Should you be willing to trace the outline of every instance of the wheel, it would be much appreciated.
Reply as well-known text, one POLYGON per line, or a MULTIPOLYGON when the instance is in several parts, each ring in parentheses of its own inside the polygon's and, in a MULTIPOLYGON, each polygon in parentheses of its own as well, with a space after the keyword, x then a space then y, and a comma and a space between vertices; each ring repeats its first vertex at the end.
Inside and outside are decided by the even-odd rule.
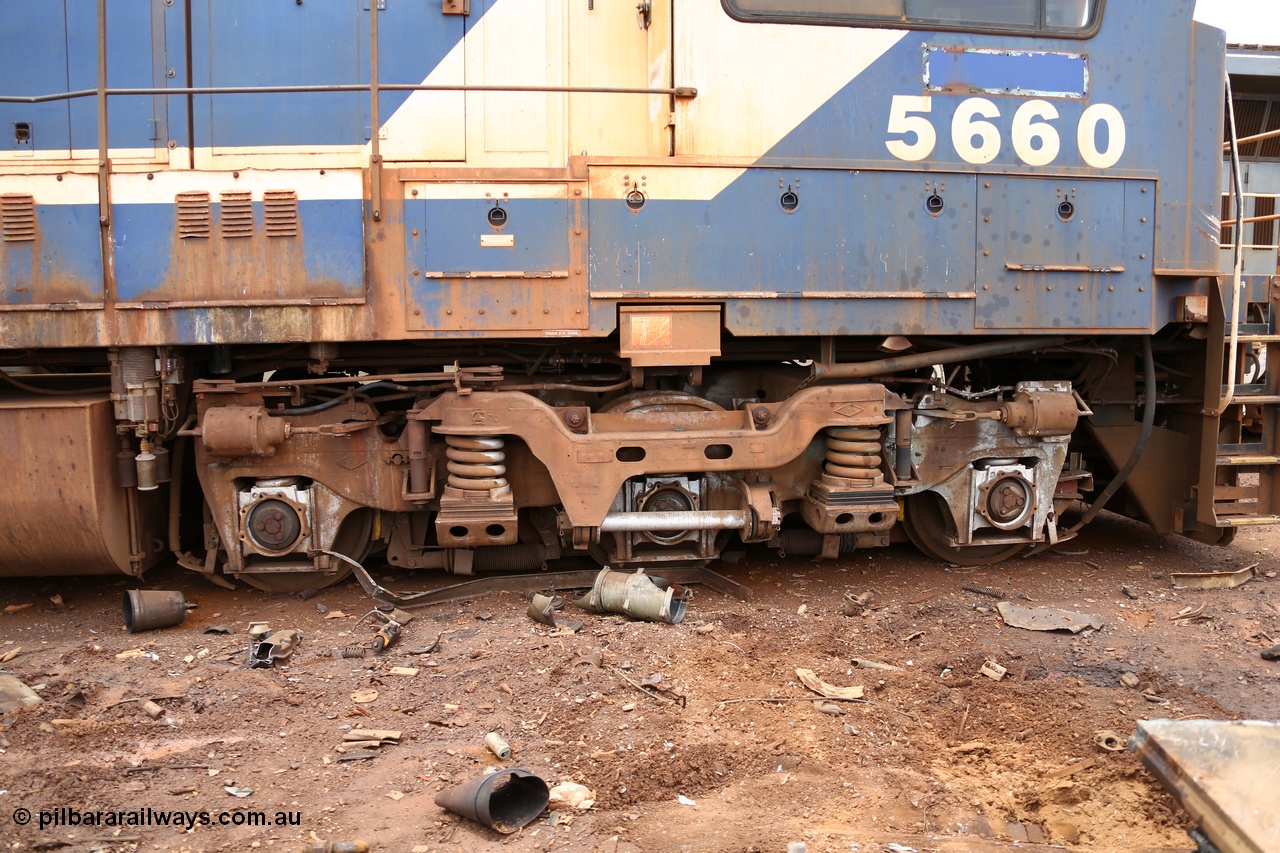
POLYGON ((935 492, 927 491, 906 498, 902 523, 904 531, 913 544, 923 553, 937 560, 962 566, 976 566, 994 564, 1014 556, 1024 549, 1025 545, 979 545, 958 547, 950 543, 949 534, 954 535, 954 523, 941 496, 935 492))
MULTIPOLYGON (((241 574, 236 577, 250 586, 264 591, 290 594, 308 590, 318 590, 337 584, 351 575, 352 567, 342 560, 335 560, 337 567, 333 572, 308 571, 254 574, 250 573, 241 574)), ((367 556, 372 547, 371 536, 373 525, 373 510, 362 508, 354 511, 347 516, 330 550, 345 555, 358 562, 367 556)))

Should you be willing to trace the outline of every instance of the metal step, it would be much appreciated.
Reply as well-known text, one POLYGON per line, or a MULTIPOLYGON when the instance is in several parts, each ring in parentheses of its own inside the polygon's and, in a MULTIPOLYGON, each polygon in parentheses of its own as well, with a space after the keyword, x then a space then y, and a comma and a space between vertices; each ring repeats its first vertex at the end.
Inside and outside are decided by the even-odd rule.
POLYGON ((1280 516, 1224 516, 1226 517, 1215 517, 1215 525, 1219 527, 1229 527, 1260 526, 1280 523, 1280 516))
POLYGON ((1217 466, 1264 466, 1280 464, 1280 456, 1264 454, 1230 454, 1217 456, 1217 466))

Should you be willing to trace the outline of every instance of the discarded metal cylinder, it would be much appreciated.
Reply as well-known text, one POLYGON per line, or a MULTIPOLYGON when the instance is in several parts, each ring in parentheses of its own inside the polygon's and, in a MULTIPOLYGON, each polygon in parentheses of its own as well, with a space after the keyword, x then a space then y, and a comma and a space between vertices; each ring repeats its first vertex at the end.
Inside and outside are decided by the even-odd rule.
POLYGON ((139 707, 153 720, 159 718, 163 713, 163 708, 156 703, 150 700, 145 700, 139 703, 139 707))
POLYGON ((549 788, 542 779, 522 769, 510 768, 473 779, 440 792, 435 799, 435 804, 504 834, 514 833, 542 813, 549 801, 549 788))
POLYGON ((133 633, 176 625, 182 622, 185 616, 185 605, 183 594, 179 591, 130 590, 125 592, 122 604, 124 622, 128 632, 133 633))
POLYGON ((685 614, 686 602, 674 597, 675 590, 672 586, 664 590, 640 569, 633 574, 611 570, 606 567, 598 574, 590 593, 578 600, 579 604, 593 610, 623 613, 634 618, 671 624, 679 623, 685 614))
POLYGON ((497 732, 489 732, 484 739, 484 744, 494 755, 503 760, 510 758, 512 751, 510 745, 497 732))

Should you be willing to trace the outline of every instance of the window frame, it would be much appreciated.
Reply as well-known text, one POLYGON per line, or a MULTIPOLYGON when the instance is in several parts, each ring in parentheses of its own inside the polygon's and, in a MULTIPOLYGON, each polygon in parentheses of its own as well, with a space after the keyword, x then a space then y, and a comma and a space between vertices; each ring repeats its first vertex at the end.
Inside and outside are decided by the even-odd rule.
MULTIPOLYGON (((1092 38, 1099 30, 1105 14, 1106 0, 1093 0, 1092 17, 1088 25, 1080 29, 1063 29, 1037 25, 1033 27, 980 24, 965 25, 947 21, 911 20, 905 18, 893 19, 848 13, 833 14, 786 11, 751 12, 740 9, 737 0, 721 0, 722 8, 731 19, 744 23, 766 23, 853 27, 938 32, 957 32, 1061 39, 1084 40, 1092 38)), ((1037 0, 1043 13, 1043 0, 1037 0)))

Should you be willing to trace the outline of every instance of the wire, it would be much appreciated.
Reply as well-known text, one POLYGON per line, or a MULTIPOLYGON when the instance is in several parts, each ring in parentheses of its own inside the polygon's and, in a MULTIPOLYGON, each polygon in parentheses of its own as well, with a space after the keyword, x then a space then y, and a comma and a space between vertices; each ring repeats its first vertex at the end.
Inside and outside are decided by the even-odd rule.
MULTIPOLYGON (((1142 339, 1142 349, 1144 369, 1144 404, 1142 425, 1137 441, 1127 461, 1108 484, 1099 497, 1089 505, 1082 517, 1066 533, 1066 538, 1072 537, 1099 514, 1108 502, 1119 490, 1136 467, 1148 444, 1154 426, 1156 402, 1156 386, 1155 369, 1150 337, 1145 335, 1142 339)), ((1046 542, 1028 551, 1024 556, 1030 556, 1041 553, 1053 545, 1046 542)))
POLYGON ((43 389, 28 385, 14 378, 9 374, 0 369, 0 378, 12 385, 27 392, 47 396, 69 396, 106 393, 110 391, 110 386, 85 389, 67 390, 43 389))

